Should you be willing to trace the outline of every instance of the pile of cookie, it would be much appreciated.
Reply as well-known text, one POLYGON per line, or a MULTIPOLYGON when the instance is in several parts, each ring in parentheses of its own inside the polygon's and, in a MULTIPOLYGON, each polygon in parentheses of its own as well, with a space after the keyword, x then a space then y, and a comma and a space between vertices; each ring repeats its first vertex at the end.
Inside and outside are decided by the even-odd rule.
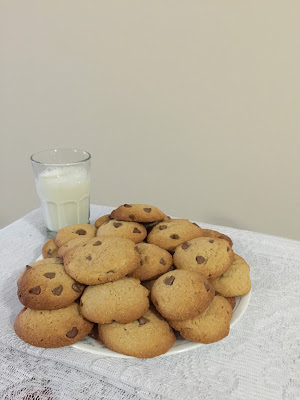
POLYGON ((247 263, 232 250, 232 240, 227 236, 216 231, 204 229, 186 219, 171 219, 156 207, 142 204, 124 204, 114 210, 111 214, 100 217, 93 226, 88 224, 73 225, 61 229, 54 238, 46 242, 42 249, 43 259, 28 265, 18 280, 18 297, 24 307, 17 317, 14 325, 15 331, 22 340, 34 346, 49 348, 71 345, 90 335, 113 351, 135 357, 148 358, 158 356, 168 351, 176 341, 176 333, 188 340, 207 344, 221 340, 228 335, 236 296, 246 295, 251 290, 250 269, 247 263))

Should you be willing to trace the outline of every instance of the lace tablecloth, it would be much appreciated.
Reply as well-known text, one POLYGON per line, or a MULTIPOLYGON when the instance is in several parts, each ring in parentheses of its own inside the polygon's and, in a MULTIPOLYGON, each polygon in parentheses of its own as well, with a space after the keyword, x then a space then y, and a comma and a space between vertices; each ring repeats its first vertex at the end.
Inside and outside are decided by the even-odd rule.
MULTIPOLYGON (((199 223, 203 227, 211 227, 222 231, 233 239, 235 252, 244 257, 251 267, 252 293, 250 304, 245 314, 232 329, 228 337, 221 341, 182 354, 145 360, 110 358, 83 352, 70 347, 57 349, 41 349, 24 344, 13 332, 13 322, 21 307, 16 294, 16 280, 25 266, 36 259, 41 253, 41 248, 46 239, 40 210, 35 210, 0 231, 0 258, 1 262, 0 277, 1 314, 0 325, 0 398, 7 400, 84 400, 113 399, 120 400, 147 399, 160 400, 211 399, 215 400, 266 399, 279 400, 300 398, 300 242, 262 234, 199 223)), ((112 209, 107 207, 91 206, 91 222, 112 209)))

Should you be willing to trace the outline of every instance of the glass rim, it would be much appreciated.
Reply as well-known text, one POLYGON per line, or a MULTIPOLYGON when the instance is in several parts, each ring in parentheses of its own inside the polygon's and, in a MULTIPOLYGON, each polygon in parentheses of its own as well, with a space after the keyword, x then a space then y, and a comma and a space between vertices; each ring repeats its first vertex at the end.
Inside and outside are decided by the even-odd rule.
POLYGON ((85 162, 91 159, 91 154, 88 152, 84 150, 72 149, 51 149, 47 150, 43 150, 32 154, 30 158, 31 162, 44 165, 55 166, 72 165, 79 164, 83 162, 85 162), (79 152, 84 153, 86 157, 78 161, 76 161, 64 163, 46 162, 35 160, 34 157, 43 153, 50 152, 63 152, 61 151, 66 151, 79 152))

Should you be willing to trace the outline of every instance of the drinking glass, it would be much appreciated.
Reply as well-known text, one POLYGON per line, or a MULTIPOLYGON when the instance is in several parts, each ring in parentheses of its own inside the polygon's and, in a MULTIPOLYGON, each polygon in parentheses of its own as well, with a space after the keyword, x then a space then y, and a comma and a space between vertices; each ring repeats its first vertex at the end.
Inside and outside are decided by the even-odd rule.
POLYGON ((83 223, 89 223, 90 211, 90 181, 91 155, 85 151, 69 149, 54 149, 39 152, 32 155, 31 160, 34 173, 37 193, 40 200, 45 225, 48 233, 48 237, 54 237, 59 229, 69 225, 83 223))

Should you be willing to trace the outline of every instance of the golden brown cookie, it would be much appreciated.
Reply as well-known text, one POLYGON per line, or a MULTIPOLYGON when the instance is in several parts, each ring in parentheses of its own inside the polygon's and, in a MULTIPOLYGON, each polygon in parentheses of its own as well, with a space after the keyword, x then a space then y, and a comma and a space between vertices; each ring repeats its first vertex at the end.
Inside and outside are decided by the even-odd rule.
POLYGON ((147 243, 140 243, 136 246, 141 257, 141 264, 136 270, 131 273, 131 277, 132 276, 141 280, 141 281, 148 280, 155 278, 163 274, 168 271, 172 264, 173 259, 171 254, 165 250, 155 245, 147 243))
POLYGON ((109 221, 110 217, 110 216, 111 215, 108 214, 104 215, 100 217, 95 221, 94 225, 96 229, 97 229, 106 222, 109 221))
POLYGON ((177 269, 184 270, 192 270, 200 273, 211 280, 215 279, 228 270, 233 261, 233 252, 231 247, 227 241, 223 239, 204 237, 199 237, 185 242, 176 248, 173 259, 177 269))
POLYGON ((77 246, 78 245, 82 245, 86 243, 91 239, 84 236, 80 236, 80 237, 71 240, 64 244, 60 247, 58 249, 58 255, 61 259, 62 258, 65 256, 66 252, 72 248, 77 246))
POLYGON ((22 309, 15 320, 14 327, 16 334, 25 342, 37 347, 50 348, 54 348, 66 346, 73 344, 79 341, 89 334, 93 327, 93 323, 83 318, 79 311, 79 306, 76 302, 67 307, 56 310, 34 310, 27 308, 22 309))
POLYGON ((215 296, 211 304, 204 313, 194 318, 183 321, 168 321, 171 326, 176 330, 178 330, 185 339, 206 344, 216 342, 224 338, 229 334, 231 317, 233 312, 230 304, 223 296, 215 296))
POLYGON ((77 246, 69 250, 64 257, 64 265, 66 273, 77 281, 89 285, 94 285, 114 281, 121 278, 134 271, 140 264, 141 259, 136 247, 135 243, 128 239, 116 237, 95 237, 85 244, 77 246))
POLYGON ((114 322, 110 324, 98 325, 99 334, 100 338, 107 347, 116 352, 134 357, 143 358, 150 358, 158 356, 167 352, 172 347, 176 340, 175 335, 166 321, 157 313, 150 308, 142 317, 135 321, 127 324, 121 324, 114 322))
POLYGON ((133 221, 137 222, 146 223, 157 221, 162 221, 166 217, 164 213, 156 207, 150 205, 142 204, 124 204, 115 209, 110 215, 111 218, 123 221, 133 221))
POLYGON ((59 247, 71 240, 75 239, 79 237, 93 238, 96 234, 96 228, 93 226, 89 224, 77 224, 75 225, 71 225, 61 229, 58 231, 55 240, 55 244, 59 247))
POLYGON ((185 219, 170 219, 162 222, 158 224, 152 229, 147 238, 147 242, 156 245, 169 251, 173 252, 177 246, 188 240, 202 236, 202 229, 197 225, 185 219))
POLYGON ((141 317, 149 308, 149 291, 141 285, 139 280, 134 278, 125 277, 116 281, 98 285, 90 286, 86 288, 80 300, 81 311, 84 317, 91 321, 103 324, 115 321, 122 324, 132 322, 141 317))
POLYGON ((58 255, 58 248, 55 243, 55 241, 54 239, 50 239, 43 245, 42 250, 42 255, 44 259, 51 258, 56 258, 58 255))
POLYGON ((216 279, 212 283, 216 291, 225 297, 229 297, 242 296, 248 293, 251 289, 250 270, 249 266, 244 259, 236 254, 234 254, 233 262, 229 269, 216 279))
POLYGON ((147 230, 143 225, 136 222, 120 221, 114 219, 110 219, 105 223, 98 228, 97 233, 97 237, 109 236, 113 236, 120 237, 132 240, 135 243, 139 243, 143 241, 147 235, 147 230))
POLYGON ((26 270, 21 276, 18 281, 18 296, 21 303, 26 307, 39 310, 52 310, 66 307, 74 302, 82 293, 85 286, 80 284, 66 274, 62 264, 47 263, 49 264, 46 264, 34 266, 26 270))
POLYGON ((213 299, 215 292, 210 282, 197 272, 181 270, 173 270, 159 277, 154 284, 151 291, 151 299, 157 310, 164 318, 172 320, 184 320, 195 317, 205 311, 213 299))
POLYGON ((203 236, 208 237, 214 238, 218 238, 222 239, 227 240, 230 245, 232 246, 233 244, 232 239, 230 238, 226 235, 217 231, 209 229, 202 229, 203 236))

